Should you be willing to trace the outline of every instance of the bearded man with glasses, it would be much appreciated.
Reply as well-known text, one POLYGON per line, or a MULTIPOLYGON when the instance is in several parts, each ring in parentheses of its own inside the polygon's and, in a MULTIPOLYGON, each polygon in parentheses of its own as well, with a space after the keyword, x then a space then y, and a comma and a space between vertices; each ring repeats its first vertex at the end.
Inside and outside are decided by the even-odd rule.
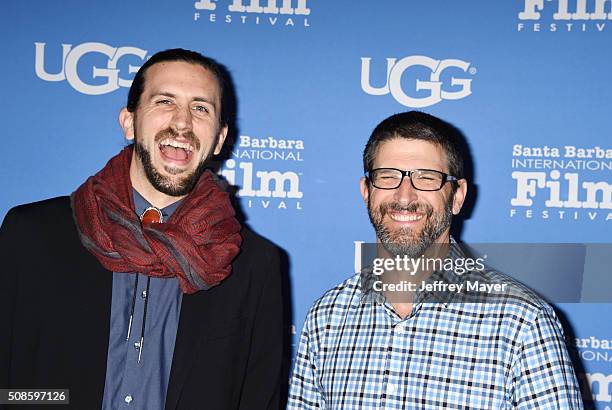
POLYGON ((564 341, 562 328, 552 308, 528 288, 503 274, 484 267, 460 271, 468 257, 450 235, 452 217, 460 212, 468 192, 457 133, 451 125, 431 115, 413 111, 391 116, 376 126, 365 148, 363 158, 365 175, 360 182, 360 190, 377 236, 375 263, 326 293, 314 303, 307 316, 300 339, 289 395, 289 409, 437 409, 444 408, 495 409, 583 409, 577 381, 564 341), (384 265, 383 273, 374 271, 377 262, 425 261, 451 261, 450 265, 433 265, 409 271, 400 263, 384 265), (478 291, 465 291, 470 283, 486 283, 497 293, 483 294, 478 291))

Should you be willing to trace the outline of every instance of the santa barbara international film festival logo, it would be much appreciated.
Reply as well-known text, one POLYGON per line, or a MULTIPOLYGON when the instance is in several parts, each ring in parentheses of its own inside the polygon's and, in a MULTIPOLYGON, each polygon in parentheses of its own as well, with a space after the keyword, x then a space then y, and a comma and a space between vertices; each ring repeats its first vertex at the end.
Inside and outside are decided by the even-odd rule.
POLYGON ((522 0, 523 7, 518 14, 517 31, 522 32, 592 32, 596 33, 605 31, 607 27, 607 22, 612 19, 612 11, 606 11, 605 7, 609 0, 522 0))
POLYGON ((383 96, 390 93, 397 102, 407 107, 416 108, 427 107, 438 103, 443 100, 457 100, 465 98, 472 94, 472 76, 477 73, 477 69, 468 62, 456 59, 437 60, 428 56, 415 55, 402 58, 398 62, 396 58, 386 58, 386 71, 381 61, 373 62, 371 57, 361 57, 361 88, 367 94, 377 96, 383 96), (383 85, 373 86, 373 82, 383 85), (376 75, 372 76, 373 70, 376 70, 376 75))
POLYGON ((312 11, 308 6, 308 0, 199 0, 194 3, 193 21, 198 21, 210 24, 230 24, 264 26, 295 27, 310 28, 309 17, 312 11))
POLYGON ((612 221, 612 149, 598 146, 582 147, 567 145, 558 147, 540 146, 526 146, 516 143, 512 148, 512 172, 511 177, 515 183, 514 195, 510 202, 511 207, 509 213, 510 218, 574 220, 595 221, 612 221))
MULTIPOLYGON (((591 367, 596 367, 602 364, 604 368, 609 366, 612 361, 612 340, 604 339, 594 336, 575 338, 568 341, 570 354, 591 367)), ((612 403, 612 374, 608 374, 600 372, 592 372, 588 373, 576 374, 583 385, 583 391, 593 392, 593 400, 602 404, 607 403, 612 403)), ((604 409, 610 409, 610 407, 604 407, 604 409)))
MULTIPOLYGON (((49 67, 45 60, 46 52, 46 43, 36 42, 35 47, 35 71, 37 76, 44 81, 55 82, 67 81, 70 86, 80 93, 91 95, 100 95, 110 93, 122 87, 130 88, 133 76, 148 57, 146 50, 131 46, 115 47, 106 44, 94 42, 83 43, 75 46, 68 44, 61 44, 61 59, 55 54, 53 67, 49 67)), ((58 52, 60 47, 54 47, 53 52, 58 52)))
POLYGON ((236 195, 244 199, 242 205, 249 208, 284 210, 292 209, 297 210, 302 210, 303 193, 300 188, 301 171, 303 164, 304 141, 300 139, 288 139, 273 137, 255 137, 247 135, 240 135, 230 158, 225 163, 220 173, 230 184, 240 188, 236 195))

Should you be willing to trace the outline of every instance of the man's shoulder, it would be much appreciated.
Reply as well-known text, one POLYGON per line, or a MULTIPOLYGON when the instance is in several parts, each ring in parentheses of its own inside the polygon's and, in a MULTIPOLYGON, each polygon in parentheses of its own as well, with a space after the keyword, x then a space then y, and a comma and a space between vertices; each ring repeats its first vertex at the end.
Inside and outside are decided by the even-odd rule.
POLYGON ((488 269, 486 272, 486 278, 493 284, 498 283, 506 286, 508 298, 509 301, 519 304, 524 305, 526 309, 533 309, 538 310, 550 307, 550 305, 534 290, 510 276, 494 269, 488 269))
POLYGON ((307 320, 314 320, 324 325, 332 315, 344 315, 351 309, 359 305, 361 298, 361 291, 360 274, 355 274, 336 286, 328 290, 314 302, 309 311, 307 316, 307 320))
POLYGON ((88 271, 95 270, 98 265, 95 259, 81 244, 72 214, 69 197, 59 197, 17 206, 9 211, 4 219, 0 233, 0 242, 5 255, 20 266, 20 271, 27 272, 28 278, 33 282, 37 282, 33 275, 58 278, 55 283, 60 283, 59 277, 70 278, 72 274, 82 268, 88 271))
POLYGON ((42 227, 67 217, 72 218, 72 211, 70 205, 70 196, 61 196, 16 206, 9 210, 4 219, 4 224, 9 223, 18 224, 21 226, 27 226, 42 227))
POLYGON ((249 280, 238 280, 244 284, 256 283, 262 286, 268 286, 271 280, 276 283, 283 280, 284 273, 287 268, 288 259, 285 252, 278 246, 255 232, 247 226, 243 225, 240 232, 242 239, 238 256, 234 260, 232 264, 233 268, 232 278, 231 282, 238 278, 258 278, 253 283, 249 280))
POLYGON ((278 246, 269 240, 260 235, 247 226, 243 225, 240 232, 242 238, 242 242, 240 248, 240 252, 234 262, 234 268, 251 272, 262 271, 266 276, 271 274, 280 272, 284 254, 278 246))
POLYGON ((554 310, 551 305, 534 290, 510 276, 494 269, 488 268, 474 276, 469 275, 464 281, 470 283, 473 288, 480 287, 481 292, 488 288, 492 293, 486 294, 478 300, 479 303, 473 304, 471 308, 482 310, 483 308, 495 314, 500 314, 508 318, 516 318, 522 323, 528 325, 534 321, 538 315, 543 314, 547 316, 556 317, 554 310), (496 288, 495 292, 491 291, 496 288))
POLYGON ((242 254, 253 255, 273 253, 278 253, 279 247, 269 240, 255 232, 247 226, 243 225, 240 232, 243 240, 241 246, 242 254))

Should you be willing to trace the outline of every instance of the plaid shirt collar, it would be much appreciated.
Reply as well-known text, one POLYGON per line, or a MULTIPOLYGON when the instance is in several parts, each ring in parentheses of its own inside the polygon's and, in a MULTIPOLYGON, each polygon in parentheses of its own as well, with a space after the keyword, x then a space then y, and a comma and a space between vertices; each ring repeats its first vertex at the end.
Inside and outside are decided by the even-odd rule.
MULTIPOLYGON (((391 313, 397 315, 391 304, 387 299, 384 294, 375 290, 373 284, 377 277, 373 272, 372 266, 367 266, 361 270, 360 277, 358 282, 359 304, 372 303, 382 305, 391 313)), ((421 308, 424 303, 431 304, 441 304, 445 308, 454 300, 460 296, 453 292, 443 292, 426 290, 422 291, 420 286, 415 293, 411 316, 415 315, 421 308)), ((435 271, 422 282, 429 284, 438 282, 446 284, 460 284, 470 275, 463 272, 458 272, 454 269, 450 270, 443 269, 435 271)), ((447 257, 453 261, 452 266, 455 267, 459 265, 455 261, 467 258, 465 252, 454 238, 450 235, 450 242, 449 253, 447 257)))

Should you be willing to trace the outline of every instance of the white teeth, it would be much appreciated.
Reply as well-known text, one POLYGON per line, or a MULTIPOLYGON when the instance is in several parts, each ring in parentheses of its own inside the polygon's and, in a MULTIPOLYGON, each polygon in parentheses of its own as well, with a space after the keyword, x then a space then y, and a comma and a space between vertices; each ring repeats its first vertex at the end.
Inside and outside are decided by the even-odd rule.
POLYGON ((164 145, 171 146, 177 148, 181 148, 185 150, 190 152, 194 150, 193 146, 187 143, 184 143, 180 142, 170 139, 164 139, 160 144, 160 145, 164 145))
POLYGON ((390 214, 391 219, 402 222, 408 222, 415 221, 419 220, 423 218, 423 215, 407 214, 390 214))

